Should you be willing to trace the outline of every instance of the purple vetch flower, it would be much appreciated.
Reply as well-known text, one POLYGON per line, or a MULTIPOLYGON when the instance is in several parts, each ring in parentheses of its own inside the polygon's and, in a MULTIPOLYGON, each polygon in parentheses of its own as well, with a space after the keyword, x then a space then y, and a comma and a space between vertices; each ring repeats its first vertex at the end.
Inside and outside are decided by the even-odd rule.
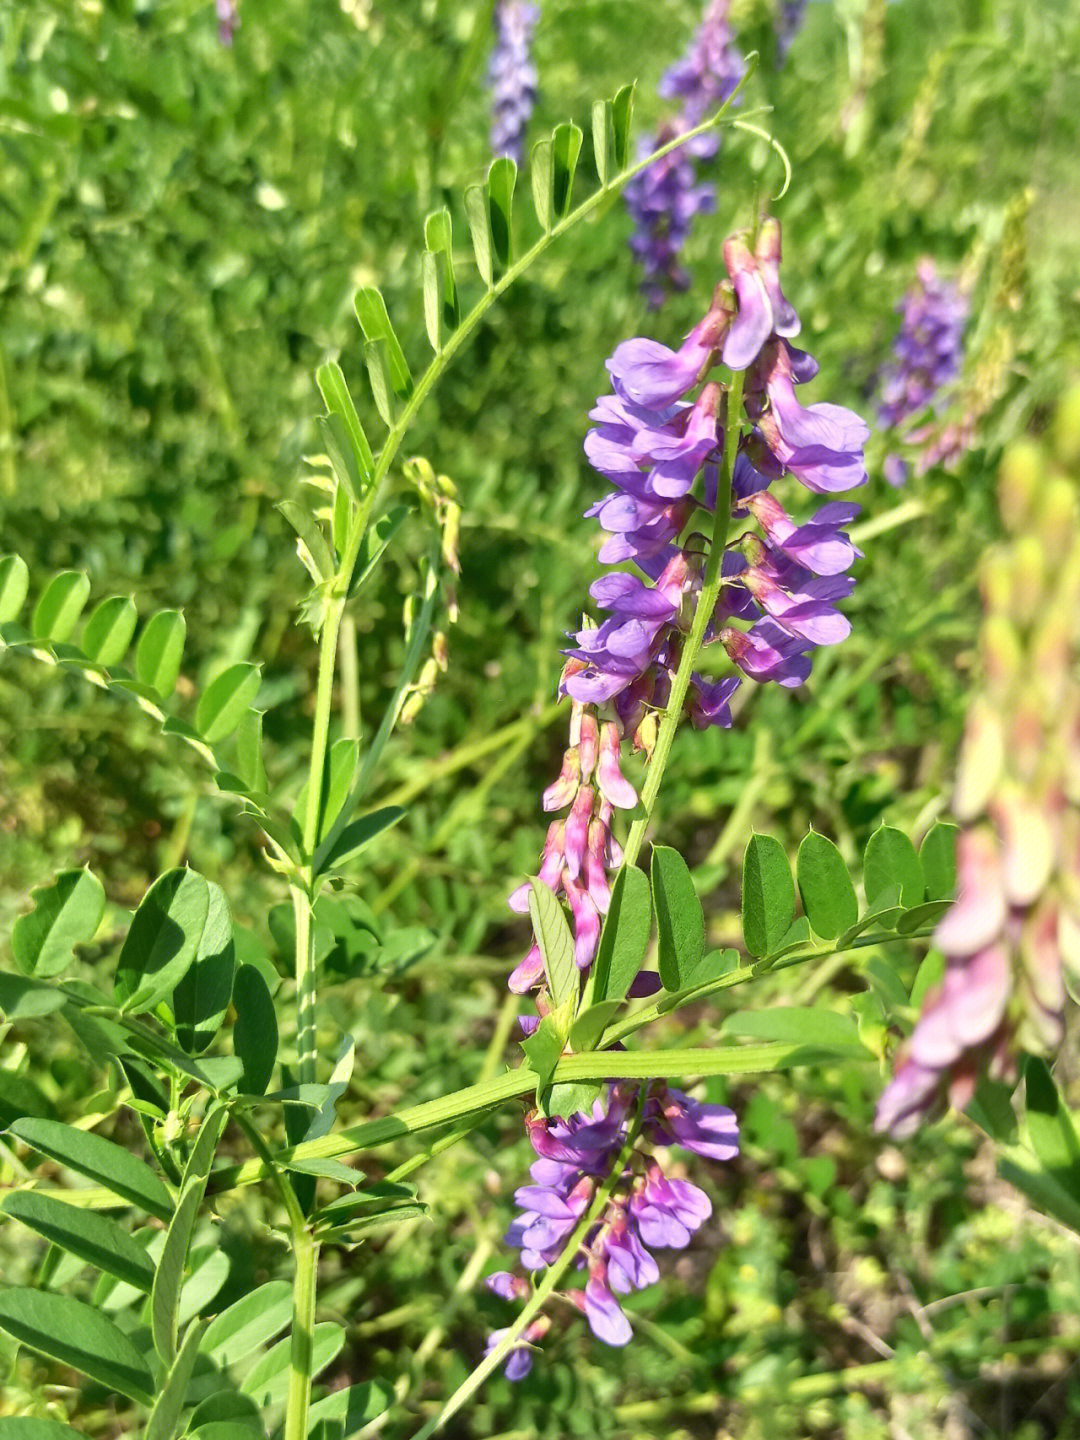
MULTIPOLYGON (((926 257, 918 263, 916 283, 897 308, 902 316, 901 328, 894 346, 895 362, 884 372, 878 420, 882 428, 893 429, 930 407, 939 408, 947 388, 960 372, 963 358, 963 339, 968 310, 967 298, 957 284, 941 278, 932 259, 926 257)), ((970 426, 962 422, 938 433, 932 423, 904 436, 909 445, 922 448, 915 465, 919 473, 954 458, 971 441, 970 426)), ((892 485, 904 484, 908 465, 900 455, 893 454, 886 458, 884 474, 892 485)))
MULTIPOLYGON (((667 1087, 641 1097, 637 1086, 614 1084, 589 1113, 580 1112, 566 1119, 545 1119, 533 1113, 526 1120, 529 1138, 538 1157, 529 1170, 533 1183, 518 1189, 515 1198, 522 1211, 509 1227, 507 1242, 520 1248, 523 1266, 530 1271, 555 1263, 588 1210, 599 1185, 615 1180, 605 1207, 587 1226, 573 1260, 588 1275, 584 1287, 563 1291, 560 1297, 584 1315, 593 1334, 607 1345, 623 1346, 632 1338, 632 1329, 617 1297, 655 1284, 661 1272, 651 1249, 684 1249, 713 1211, 706 1192, 687 1180, 667 1175, 659 1162, 634 1149, 627 1158, 626 1147, 638 1106, 643 1104, 642 1123, 649 1142, 662 1150, 676 1143, 715 1160, 730 1159, 737 1153, 737 1128, 732 1112, 720 1106, 704 1104, 667 1087)), ((499 1272, 487 1280, 490 1289, 509 1300, 527 1294, 527 1283, 508 1272, 499 1272)))
POLYGON ((491 147, 495 156, 510 156, 520 167, 524 157, 524 136, 536 99, 537 73, 529 55, 533 31, 539 18, 539 6, 518 0, 498 0, 494 12, 496 43, 489 65, 488 80, 493 92, 493 115, 491 131, 491 147))
MULTIPOLYGON (((505 1373, 508 1379, 515 1382, 526 1378, 532 1369, 533 1361, 533 1349, 550 1329, 550 1319, 545 1316, 539 1316, 528 1325, 522 1335, 513 1345, 505 1361, 505 1373)), ((495 1331, 489 1336, 485 1349, 485 1355, 489 1355, 496 1349, 508 1332, 508 1326, 495 1331)))

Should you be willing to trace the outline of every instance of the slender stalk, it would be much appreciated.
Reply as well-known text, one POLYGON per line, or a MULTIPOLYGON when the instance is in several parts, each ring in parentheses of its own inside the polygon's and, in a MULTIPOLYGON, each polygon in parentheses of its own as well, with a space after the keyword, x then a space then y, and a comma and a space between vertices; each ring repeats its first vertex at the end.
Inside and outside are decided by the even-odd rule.
POLYGON ((289 1384, 283 1440, 306 1440, 313 1366, 313 1336, 316 1299, 319 1245, 306 1226, 299 1233, 294 1230, 294 1254, 295 1264, 291 1334, 289 1384))
POLYGON ((637 861, 681 718, 683 706, 707 627, 715 609, 722 582, 722 559, 730 523, 732 480, 740 430, 738 419, 741 403, 744 377, 743 372, 734 372, 728 392, 725 444, 718 482, 712 542, 696 610, 660 727, 647 778, 641 794, 642 813, 632 824, 624 850, 624 865, 633 865, 637 861))
POLYGON ((312 901, 306 890, 297 885, 291 885, 290 892, 294 910, 295 930, 295 962, 297 1018, 297 1044, 300 1084, 316 1083, 317 1062, 316 999, 316 974, 312 901))
POLYGON ((310 858, 317 844, 322 805, 326 757, 328 746, 339 635, 345 602, 343 596, 335 596, 328 601, 320 637, 319 667, 307 796, 303 827, 304 856, 310 858))
POLYGON ((306 1440, 313 1366, 312 1352, 319 1249, 289 1179, 276 1164, 267 1144, 257 1127, 247 1115, 237 1108, 232 1115, 249 1140, 276 1184, 288 1217, 292 1234, 295 1261, 289 1383, 283 1440, 306 1440))
POLYGON ((518 1340, 549 1299, 565 1272, 576 1258, 586 1236, 603 1212, 630 1159, 639 1132, 642 1115, 642 1105, 640 1099, 634 1122, 611 1170, 568 1240, 560 1256, 544 1273, 543 1277, 500 1343, 494 1348, 449 1398, 437 1416, 416 1433, 413 1440, 429 1440, 475 1393, 492 1372, 505 1360, 518 1340))
POLYGON ((358 739, 361 733, 357 636, 355 619, 351 613, 345 613, 342 622, 339 645, 342 694, 342 726, 345 738, 358 739))

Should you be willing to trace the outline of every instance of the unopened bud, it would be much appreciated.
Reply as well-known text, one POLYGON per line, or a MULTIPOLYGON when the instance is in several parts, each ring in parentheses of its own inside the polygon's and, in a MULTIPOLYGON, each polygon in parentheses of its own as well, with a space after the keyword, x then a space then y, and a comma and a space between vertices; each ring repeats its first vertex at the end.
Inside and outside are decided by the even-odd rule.
POLYGON ((433 655, 440 671, 446 673, 448 666, 448 645, 447 638, 444 632, 439 631, 434 634, 432 649, 433 655))
POLYGON ((1018 787, 1000 788, 989 807, 1001 833, 1002 878, 1007 899, 1012 906, 1027 906, 1033 904, 1043 892, 1051 876, 1055 858, 1055 827, 1043 807, 1018 787))
POLYGON ((658 722, 656 712, 649 710, 643 717, 636 728, 633 735, 633 749, 644 754, 646 760, 651 760, 658 733, 658 722))

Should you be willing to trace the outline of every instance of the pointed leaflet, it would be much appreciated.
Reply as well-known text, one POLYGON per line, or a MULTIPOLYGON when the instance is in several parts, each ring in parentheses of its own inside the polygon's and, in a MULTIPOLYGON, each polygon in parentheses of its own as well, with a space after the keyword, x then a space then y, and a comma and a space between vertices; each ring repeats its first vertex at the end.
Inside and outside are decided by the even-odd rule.
POLYGON ((348 862, 383 831, 399 822, 407 812, 399 807, 385 807, 346 825, 331 843, 321 845, 317 851, 313 863, 313 874, 319 874, 348 862))
POLYGON ((329 413, 340 416, 345 426, 364 488, 368 488, 373 478, 374 464, 372 453, 342 371, 335 362, 325 362, 317 371, 316 380, 329 413))
POLYGON ((754 834, 746 847, 743 864, 742 917, 744 940, 747 951, 756 958, 771 955, 785 937, 794 919, 795 891, 787 855, 780 843, 773 836, 754 834))
POLYGON ((265 792, 267 788, 267 779, 263 758, 262 735, 263 712, 250 708, 241 718, 237 731, 237 763, 240 776, 250 791, 265 792))
POLYGON ((367 488, 363 482, 345 420, 335 412, 318 418, 317 423, 334 475, 338 483, 337 494, 344 492, 358 502, 367 488))
POLYGON ((242 662, 229 667, 215 678, 201 696, 196 713, 196 725, 206 743, 213 745, 224 739, 236 729, 243 715, 255 699, 261 684, 260 668, 252 663, 242 662))
POLYGON ((207 918, 193 963, 173 992, 172 1005, 178 1042, 190 1053, 199 1053, 210 1045, 223 1021, 231 999, 235 962, 231 914, 224 891, 213 882, 208 882, 209 898, 207 918))
POLYGON ((395 424, 395 405, 391 390, 384 341, 369 341, 364 344, 363 353, 373 397, 379 414, 388 428, 395 424))
POLYGON ((428 251, 440 257, 442 272, 443 324, 449 332, 456 328, 460 319, 459 305, 453 261, 452 234, 452 220, 448 210, 443 209, 428 216, 425 223, 425 242, 428 251))
POLYGON ((200 1440, 245 1440, 249 1436, 254 1436, 256 1440, 265 1440, 265 1432, 258 1406, 250 1398, 230 1389, 210 1395, 196 1406, 189 1419, 187 1435, 200 1440))
POLYGON ((114 667, 123 659, 133 638, 138 618, 137 608, 130 596, 115 596, 102 601, 91 614, 81 637, 81 649, 89 659, 106 668, 114 667))
POLYGON ((647 950, 652 924, 652 898, 648 879, 640 869, 628 865, 622 867, 612 888, 612 898, 601 936, 593 972, 593 993, 596 1001, 621 1000, 639 971, 647 950))
POLYGON ((895 886, 901 889, 900 903, 906 909, 922 903, 925 895, 925 880, 918 856, 908 836, 897 828, 882 826, 872 834, 866 848, 864 859, 864 884, 868 905, 873 909, 882 893, 895 886))
POLYGON ((31 628, 35 638, 59 644, 68 640, 89 597, 91 583, 84 572, 66 571, 55 576, 39 599, 33 613, 31 628))
POLYGON ((361 543, 349 590, 349 598, 354 597, 371 574, 386 548, 415 507, 407 503, 393 506, 367 529, 361 543))
POLYGON ((195 1141, 185 1170, 179 1199, 167 1230, 151 1293, 151 1326, 155 1348, 164 1362, 171 1366, 176 1356, 179 1303, 190 1240, 202 1201, 213 1158, 227 1115, 224 1106, 215 1106, 207 1112, 195 1141))
POLYGON ((135 656, 135 674, 140 683, 150 687, 163 699, 171 695, 176 683, 181 663, 186 634, 186 623, 181 611, 163 610, 154 615, 148 622, 140 637, 135 656))
POLYGON ((167 1221, 172 1216, 173 1206, 168 1190, 152 1169, 129 1150, 89 1131, 84 1131, 51 1119, 24 1118, 17 1121, 10 1127, 10 1133, 46 1157, 105 1187, 112 1193, 161 1220, 167 1221))
POLYGON ((407 400, 413 392, 412 377, 400 345, 389 319, 384 299, 380 291, 373 287, 360 287, 354 298, 354 306, 357 317, 366 340, 383 342, 389 382, 394 394, 401 400, 407 400))
POLYGON ((269 1282, 244 1295, 214 1318, 201 1340, 200 1349, 219 1367, 227 1368, 241 1361, 285 1328, 291 1316, 291 1287, 285 1280, 269 1282))
POLYGON ((800 845, 797 858, 798 885, 805 913, 814 932, 823 939, 833 940, 855 923, 858 917, 858 904, 853 883, 839 850, 825 837, 811 830, 800 845))
POLYGON ((442 257, 427 250, 422 257, 422 283, 425 324, 430 344, 436 353, 441 351, 443 343, 444 301, 444 266, 442 257))
POLYGON ((265 979, 254 964, 242 964, 236 972, 233 990, 233 1001, 237 1015, 232 1034, 234 1052, 243 1064, 243 1074, 240 1083, 240 1092, 251 1095, 263 1095, 273 1071, 277 1053, 278 1033, 274 1003, 265 979))
POLYGON ((601 186, 606 186, 610 173, 612 142, 612 101, 598 100, 592 106, 591 119, 592 137, 594 158, 598 177, 601 186))
POLYGON ((542 228, 547 232, 551 230, 553 222, 554 198, 554 175, 553 144, 550 139, 536 143, 532 150, 531 157, 531 184, 535 209, 542 228))
POLYGON ((1025 1121, 1029 1143, 1043 1167, 1075 1200, 1080 1201, 1080 1136, 1073 1116, 1065 1105, 1045 1063, 1039 1059, 1029 1056, 1025 1065, 1025 1121))
POLYGON ((191 1321, 175 1359, 158 1394, 143 1433, 143 1440, 174 1440, 175 1435, 199 1352, 199 1343, 206 1326, 206 1321, 196 1319, 191 1321))
POLYGON ((17 1220, 55 1245, 102 1271, 143 1291, 149 1291, 154 1278, 154 1267, 144 1247, 113 1218, 45 1194, 32 1191, 15 1191, 4 1197, 0 1211, 17 1220))
POLYGON ((465 190, 464 203, 477 265, 481 277, 489 288, 492 284, 493 276, 491 224, 487 190, 485 186, 473 185, 465 190))
POLYGON ((0 970, 0 1016, 12 1022, 18 1019, 37 1018, 63 1008, 67 998, 59 986, 6 972, 0 970))
POLYGON ((583 139, 582 131, 575 123, 564 123, 555 128, 552 141, 553 177, 553 200, 555 213, 561 219, 567 215, 571 207, 573 182, 583 139))
POLYGON ((763 1009, 733 1013, 723 1021, 719 1032, 724 1036, 746 1036, 757 1040, 797 1044, 804 1041, 842 1053, 847 1050, 856 1055, 863 1053, 854 1019, 850 1016, 819 1007, 776 1006, 763 1009))
POLYGON ((511 263, 513 246, 512 217, 512 205, 517 176, 517 165, 510 156, 502 156, 493 161, 489 169, 488 180, 488 191, 490 230, 494 254, 500 265, 505 268, 511 263))
POLYGON ((336 566, 328 543, 318 522, 305 505, 296 500, 286 500, 278 503, 276 507, 296 533, 301 560, 316 584, 331 577, 336 573, 336 566))
POLYGON ((312 1405, 309 1412, 309 1425, 313 1427, 328 1421, 336 1422, 341 1440, 351 1440, 361 1429, 386 1411, 395 1398, 392 1387, 384 1381, 373 1381, 339 1388, 312 1405))
MULTIPOLYGON (((282 1403, 288 1394, 291 1340, 287 1337, 280 1341, 256 1363, 241 1384, 241 1393, 251 1396, 264 1409, 282 1403)), ((313 1326, 311 1350, 311 1376, 317 1376, 339 1354, 345 1342, 345 1332, 340 1326, 327 1322, 313 1326)))
POLYGON ((556 1008, 578 993, 578 972, 574 960, 574 944, 563 909, 553 892, 541 881, 532 878, 530 882, 529 912, 536 941, 542 953, 552 1000, 556 1008))
POLYGON ((596 1048, 606 1027, 620 1007, 621 1000, 607 999, 590 1006, 579 1014, 571 1028, 569 1038, 572 1049, 577 1052, 588 1051, 596 1048))
POLYGON ((704 915, 687 866, 679 853, 669 847, 653 846, 651 872, 653 899, 657 917, 659 974, 665 989, 673 992, 691 985, 704 953, 704 915))
POLYGON ((99 880, 87 869, 60 872, 52 885, 33 891, 34 910, 16 920, 11 936, 12 951, 17 965, 26 974, 44 978, 61 974, 72 961, 74 946, 92 941, 104 914, 105 892, 99 880))
POLYGON ((633 110, 635 85, 632 83, 621 88, 617 93, 612 103, 613 146, 616 171, 620 172, 626 169, 630 161, 630 132, 633 110))
POLYGON ((0 1328, 33 1351, 70 1367, 98 1383, 144 1405, 151 1405, 155 1383, 146 1362, 130 1338, 96 1309, 68 1296, 39 1290, 12 1288, 0 1293, 0 1328))
POLYGON ((130 1013, 150 1010, 178 984, 196 956, 209 911, 209 888, 206 880, 195 871, 184 868, 168 871, 154 882, 138 907, 120 953, 115 982, 115 992, 123 1010, 130 1013))
POLYGON ((926 884, 926 897, 928 901, 952 900, 956 893, 956 843, 959 832, 959 826, 948 822, 936 822, 927 833, 920 847, 919 858, 926 884))
POLYGON ((25 562, 20 556, 12 554, 0 558, 0 624, 13 621, 19 613, 25 601, 29 586, 29 573, 25 562))

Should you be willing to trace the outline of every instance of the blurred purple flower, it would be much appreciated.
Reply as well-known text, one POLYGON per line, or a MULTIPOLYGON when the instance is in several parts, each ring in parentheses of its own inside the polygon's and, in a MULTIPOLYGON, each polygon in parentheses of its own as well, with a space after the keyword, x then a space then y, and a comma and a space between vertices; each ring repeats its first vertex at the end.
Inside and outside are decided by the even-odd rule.
MULTIPOLYGON (((644 269, 643 288, 651 308, 660 308, 671 291, 686 290, 690 279, 679 258, 696 215, 715 208, 715 190, 711 183, 699 181, 695 162, 715 156, 720 145, 716 134, 706 134, 689 141, 647 167, 627 185, 625 199, 636 228, 629 245, 644 269)), ((638 148, 639 160, 700 124, 732 95, 746 68, 734 42, 728 19, 730 0, 711 0, 686 56, 667 70, 659 85, 660 95, 683 101, 681 114, 664 122, 653 139, 644 138, 638 148)))
MULTIPOLYGON (((893 429, 932 406, 939 406, 946 387, 958 376, 963 360, 963 339, 968 311, 968 301, 958 286, 940 276, 932 259, 926 257, 918 263, 916 283, 898 307, 903 321, 894 347, 896 360, 884 373, 878 420, 882 428, 893 429)), ((935 436, 932 424, 904 436, 908 443, 925 447, 916 462, 919 474, 937 464, 952 461, 971 440, 963 423, 935 436)), ((899 454, 890 454, 885 461, 884 476, 894 487, 905 483, 908 465, 899 454)))
POLYGON ((537 5, 518 0, 498 0, 494 12, 496 43, 489 65, 488 78, 493 94, 493 115, 491 131, 491 148, 496 157, 509 155, 519 166, 523 163, 525 132, 535 103, 538 76, 530 57, 532 35, 540 13, 537 5))
POLYGON ((240 24, 239 9, 237 0, 215 0, 215 7, 218 24, 218 35, 220 44, 227 47, 232 45, 235 33, 240 24))

